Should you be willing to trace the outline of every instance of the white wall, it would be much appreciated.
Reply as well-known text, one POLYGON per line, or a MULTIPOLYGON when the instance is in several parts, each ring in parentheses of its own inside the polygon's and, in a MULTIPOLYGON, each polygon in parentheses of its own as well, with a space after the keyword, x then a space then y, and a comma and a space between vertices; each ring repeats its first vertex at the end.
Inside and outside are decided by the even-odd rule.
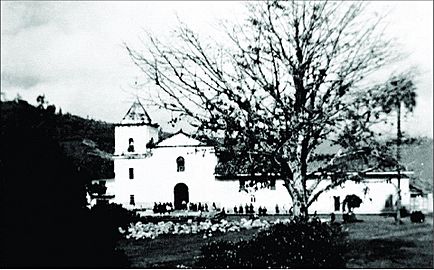
MULTIPOLYGON (((345 182, 342 186, 324 193, 312 205, 309 209, 311 213, 315 211, 319 213, 329 213, 334 212, 334 196, 340 196, 341 207, 340 209, 342 212, 342 203, 346 196, 349 195, 354 194, 361 198, 363 202, 359 208, 354 209, 354 213, 375 214, 386 212, 385 205, 386 201, 391 194, 392 196, 393 205, 397 200, 396 191, 397 179, 392 179, 391 183, 387 183, 385 179, 368 179, 360 183, 349 181, 345 182)), ((402 205, 408 207, 410 203, 409 179, 405 178, 401 180, 401 190, 402 205)), ((326 181, 324 185, 328 184, 326 181)))
POLYGON ((429 213, 433 213, 433 193, 429 193, 427 196, 428 206, 427 212, 429 213))
MULTIPOLYGON (((397 180, 393 178, 391 184, 382 179, 370 179, 363 183, 356 183, 352 181, 348 181, 341 186, 323 193, 318 198, 309 208, 310 213, 317 211, 318 215, 319 213, 328 214, 334 212, 342 212, 342 203, 347 195, 355 194, 361 198, 363 202, 359 208, 354 209, 354 213, 367 214, 378 214, 384 212, 385 202, 391 194, 395 203, 396 201, 396 189, 394 185, 397 180), (340 211, 334 211, 334 196, 340 196, 340 211), (368 187, 367 193, 365 195, 365 187, 368 187)), ((257 201, 252 203, 256 210, 259 206, 266 207, 269 213, 274 213, 276 204, 279 205, 280 212, 282 213, 284 209, 290 209, 292 202, 288 192, 284 186, 282 180, 277 180, 275 191, 267 188, 252 192, 247 195, 245 192, 238 192, 238 182, 234 181, 226 181, 221 183, 222 187, 215 194, 223 199, 219 202, 227 209, 232 210, 234 205, 242 204, 243 206, 247 203, 250 204, 250 199, 253 194, 257 201)), ((409 183, 409 179, 401 179, 402 197, 402 205, 408 207, 410 202, 409 183)), ((318 188, 322 188, 330 182, 325 180, 318 188)), ((307 185, 312 185, 315 181, 309 180, 307 185)))
POLYGON ((115 202, 119 203, 128 204, 130 196, 134 194, 136 205, 144 204, 147 207, 152 206, 154 202, 173 202, 174 198, 174 188, 176 184, 183 183, 187 185, 189 189, 189 196, 190 202, 199 202, 206 201, 214 197, 215 194, 212 187, 214 182, 214 169, 217 161, 212 147, 168 147, 152 149, 152 156, 147 158, 133 159, 129 159, 126 157, 118 157, 114 159, 115 183, 112 187, 116 195, 115 202), (178 173, 176 160, 181 155, 185 161, 185 171, 178 173), (129 179, 129 168, 134 168, 134 179, 129 179))

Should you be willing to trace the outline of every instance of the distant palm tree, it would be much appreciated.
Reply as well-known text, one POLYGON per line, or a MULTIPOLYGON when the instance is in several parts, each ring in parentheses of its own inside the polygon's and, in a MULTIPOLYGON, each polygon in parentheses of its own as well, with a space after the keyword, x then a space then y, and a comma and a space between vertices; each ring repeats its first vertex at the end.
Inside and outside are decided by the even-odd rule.
POLYGON ((398 198, 397 199, 396 220, 397 224, 401 224, 401 217, 400 213, 401 203, 401 187, 400 189, 401 171, 400 159, 401 157, 400 148, 402 141, 401 119, 402 105, 409 112, 413 112, 416 105, 416 88, 414 82, 414 73, 406 72, 391 77, 383 87, 379 97, 379 101, 384 112, 388 114, 396 110, 397 114, 397 138, 396 145, 397 181, 398 179, 397 194, 398 198))

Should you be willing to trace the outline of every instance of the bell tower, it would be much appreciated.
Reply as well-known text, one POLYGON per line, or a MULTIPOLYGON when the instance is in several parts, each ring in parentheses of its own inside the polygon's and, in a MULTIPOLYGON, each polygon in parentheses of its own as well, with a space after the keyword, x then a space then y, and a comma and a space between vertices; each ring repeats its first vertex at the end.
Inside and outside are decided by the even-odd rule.
POLYGON ((132 104, 132 105, 120 123, 115 125, 115 156, 121 156, 139 154, 144 154, 149 147, 150 144, 158 142, 158 124, 152 123, 151 119, 143 106, 138 99, 132 104))

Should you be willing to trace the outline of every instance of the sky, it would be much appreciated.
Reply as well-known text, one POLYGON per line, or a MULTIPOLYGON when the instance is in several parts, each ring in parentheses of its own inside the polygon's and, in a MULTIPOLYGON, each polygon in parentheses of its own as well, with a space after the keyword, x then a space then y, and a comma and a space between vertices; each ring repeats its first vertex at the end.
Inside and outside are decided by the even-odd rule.
MULTIPOLYGON (((1 1, 1 84, 2 100, 13 100, 18 94, 24 99, 35 105, 37 95, 44 94, 49 103, 61 108, 64 113, 68 112, 84 117, 115 123, 120 121, 137 95, 142 95, 144 91, 152 91, 152 85, 145 85, 142 90, 135 87, 135 82, 143 80, 143 76, 130 59, 123 44, 143 46, 140 42, 145 30, 171 40, 171 30, 175 29, 179 21, 185 22, 203 37, 221 35, 218 25, 219 21, 242 22, 244 15, 244 2, 230 1, 210 1, 116 2, 57 2, 52 1, 42 2, 7 2, 1 1)), ((389 24, 386 34, 395 37, 400 44, 403 52, 409 54, 400 67, 417 67, 419 71, 417 82, 418 104, 413 114, 407 116, 402 128, 412 135, 433 137, 433 1, 384 2, 370 2, 370 8, 375 12, 382 13, 388 9, 389 13, 386 19, 389 24)), ((165 127, 165 115, 154 108, 147 108, 151 118, 170 131, 170 127, 165 127)))

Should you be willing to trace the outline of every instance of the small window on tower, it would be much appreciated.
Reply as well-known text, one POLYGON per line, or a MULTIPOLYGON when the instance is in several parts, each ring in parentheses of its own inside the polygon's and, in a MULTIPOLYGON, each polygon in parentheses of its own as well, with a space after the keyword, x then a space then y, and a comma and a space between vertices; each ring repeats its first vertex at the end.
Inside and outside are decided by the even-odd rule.
POLYGON ((130 205, 135 205, 135 200, 134 195, 130 195, 130 205))
POLYGON ((128 152, 134 152, 134 142, 133 138, 130 138, 129 141, 128 152))
POLYGON ((129 179, 134 179, 134 168, 129 168, 129 179))
POLYGON ((181 172, 185 170, 185 161, 183 157, 179 157, 176 159, 177 167, 177 172, 181 172))

